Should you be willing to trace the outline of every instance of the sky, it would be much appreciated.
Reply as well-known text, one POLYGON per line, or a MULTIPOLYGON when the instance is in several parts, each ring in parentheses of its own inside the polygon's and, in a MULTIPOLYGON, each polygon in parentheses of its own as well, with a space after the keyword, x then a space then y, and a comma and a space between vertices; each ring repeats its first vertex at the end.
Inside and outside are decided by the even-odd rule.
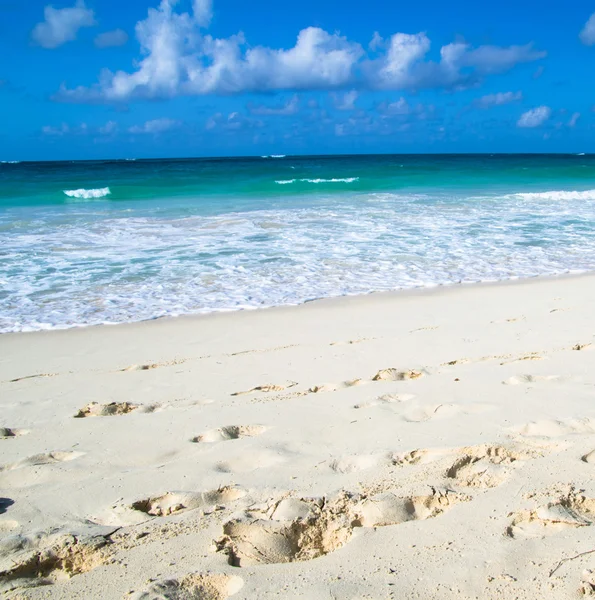
POLYGON ((595 152, 595 1, 574 0, 551 11, 535 0, 489 2, 429 0, 411 3, 383 0, 303 0, 297 4, 257 0, 56 0, 51 4, 37 0, 0 0, 0 160, 50 160, 287 154, 495 152, 595 152))

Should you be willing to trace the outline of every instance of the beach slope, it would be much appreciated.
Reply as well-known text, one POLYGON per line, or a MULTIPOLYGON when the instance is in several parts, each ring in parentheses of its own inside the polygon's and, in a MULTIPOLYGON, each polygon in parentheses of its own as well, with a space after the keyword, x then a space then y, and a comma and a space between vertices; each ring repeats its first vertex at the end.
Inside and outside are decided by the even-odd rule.
POLYGON ((296 307, 159 320, 136 324, 0 336, 0 590, 7 598, 168 599, 280 598, 327 599, 571 598, 595 594, 595 402, 595 276, 582 276, 323 300, 296 307))

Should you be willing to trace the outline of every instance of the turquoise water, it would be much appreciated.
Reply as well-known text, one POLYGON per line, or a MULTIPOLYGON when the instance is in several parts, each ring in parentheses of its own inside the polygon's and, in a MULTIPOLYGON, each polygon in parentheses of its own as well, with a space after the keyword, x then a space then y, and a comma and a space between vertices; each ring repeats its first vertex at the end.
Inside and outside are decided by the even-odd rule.
POLYGON ((299 157, 23 163, 0 163, 0 332, 19 331, 142 320, 161 316, 300 303, 313 298, 385 290, 595 270, 595 155, 396 156, 299 157))

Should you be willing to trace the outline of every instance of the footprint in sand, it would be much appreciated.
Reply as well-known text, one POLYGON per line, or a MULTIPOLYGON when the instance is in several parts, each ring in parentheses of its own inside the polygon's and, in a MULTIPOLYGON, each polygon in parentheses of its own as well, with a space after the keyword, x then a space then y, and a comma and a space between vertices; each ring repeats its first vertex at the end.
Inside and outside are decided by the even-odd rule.
POLYGON ((467 487, 490 488, 496 487, 503 483, 510 476, 512 469, 518 466, 519 461, 524 461, 543 455, 535 450, 522 450, 500 446, 481 445, 474 447, 463 448, 458 451, 459 456, 446 473, 446 477, 451 479, 459 485, 467 487))
POLYGON ((0 427, 0 439, 17 437, 29 434, 31 431, 24 429, 16 429, 0 427))
POLYGON ((246 391, 241 391, 232 393, 231 396, 237 396, 251 394, 257 392, 267 393, 272 392, 277 392, 297 386, 299 384, 296 382, 290 382, 284 385, 268 384, 261 385, 250 389, 246 391))
MULTIPOLYGON (((139 410, 142 406, 126 402, 113 402, 106 404, 101 404, 94 402, 92 402, 80 410, 74 417, 79 418, 115 416, 125 415, 135 411, 139 410)), ((155 407, 143 407, 143 412, 152 412, 147 409, 155 407)))
POLYGON ((0 472, 15 470, 23 467, 45 465, 71 461, 83 456, 86 453, 80 452, 71 452, 56 451, 45 454, 40 454, 29 457, 12 464, 0 466, 0 472))
POLYGON ((590 343, 578 343, 572 347, 572 350, 577 351, 591 350, 592 348, 592 344, 590 343))
POLYGON ((384 464, 390 465, 392 456, 384 454, 368 454, 366 455, 356 455, 346 456, 333 460, 329 464, 329 468, 337 473, 346 474, 361 471, 384 464))
POLYGON ((46 585, 90 571, 104 563, 108 557, 109 536, 87 536, 76 534, 53 534, 41 533, 29 536, 15 535, 5 538, 0 544, 0 592, 7 593, 21 587, 29 587, 39 585, 46 585))
POLYGON ((370 380, 362 379, 357 379, 345 381, 337 384, 333 383, 329 383, 313 386, 307 390, 311 393, 329 392, 362 385, 372 382, 393 381, 405 381, 418 379, 428 373, 424 371, 408 370, 400 370, 393 368, 379 370, 370 380))
POLYGON ((191 439, 192 442, 197 443, 213 443, 230 440, 235 440, 244 437, 252 437, 259 436, 267 430, 267 427, 260 425, 253 425, 249 426, 239 425, 232 425, 208 431, 191 439))
POLYGON ((529 437, 560 437, 573 434, 591 434, 595 433, 595 421, 587 417, 582 419, 548 420, 543 420, 529 423, 520 427, 513 429, 514 432, 522 436, 529 437))
POLYGON ((580 493, 572 492, 533 511, 523 511, 515 514, 511 523, 505 532, 508 536, 514 538, 530 538, 547 536, 571 528, 591 526, 595 518, 595 499, 589 498, 580 493))
POLYGON ((164 579, 153 583, 146 589, 132 596, 132 600, 224 600, 240 591, 244 585, 243 579, 239 577, 213 573, 192 573, 179 578, 164 579))
POLYGON ((422 465, 429 464, 450 455, 454 454, 457 450, 440 448, 433 449, 419 449, 402 453, 394 453, 391 459, 394 466, 416 465, 422 465))
POLYGON ((409 521, 426 519, 438 516, 457 503, 469 498, 448 490, 434 490, 428 496, 400 497, 389 492, 368 497, 343 491, 332 499, 286 497, 248 508, 243 515, 223 524, 223 536, 215 543, 218 551, 226 553, 230 564, 239 567, 261 564, 285 563, 311 560, 339 549, 350 541, 355 528, 362 527, 368 528, 400 524, 409 521))
POLYGON ((244 497, 247 491, 235 486, 227 486, 204 493, 188 492, 168 492, 159 496, 147 497, 128 504, 113 505, 107 512, 89 519, 94 523, 109 526, 127 526, 142 523, 153 517, 164 517, 200 508, 204 509, 218 507, 234 502, 244 497))

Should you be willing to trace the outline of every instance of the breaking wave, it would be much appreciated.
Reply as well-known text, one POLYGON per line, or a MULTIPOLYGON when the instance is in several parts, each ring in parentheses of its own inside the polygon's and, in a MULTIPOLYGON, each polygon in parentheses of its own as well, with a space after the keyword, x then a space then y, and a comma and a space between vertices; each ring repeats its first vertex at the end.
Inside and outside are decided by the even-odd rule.
POLYGON ((351 183, 359 180, 359 177, 351 177, 349 178, 340 178, 324 179, 320 178, 316 179, 301 179, 281 180, 277 180, 275 183, 282 185, 291 184, 297 181, 317 184, 322 183, 351 183))
POLYGON ((65 195, 71 198, 82 199, 93 199, 102 198, 107 196, 111 194, 111 191, 109 187, 93 189, 85 189, 83 188, 75 190, 64 190, 65 195))

